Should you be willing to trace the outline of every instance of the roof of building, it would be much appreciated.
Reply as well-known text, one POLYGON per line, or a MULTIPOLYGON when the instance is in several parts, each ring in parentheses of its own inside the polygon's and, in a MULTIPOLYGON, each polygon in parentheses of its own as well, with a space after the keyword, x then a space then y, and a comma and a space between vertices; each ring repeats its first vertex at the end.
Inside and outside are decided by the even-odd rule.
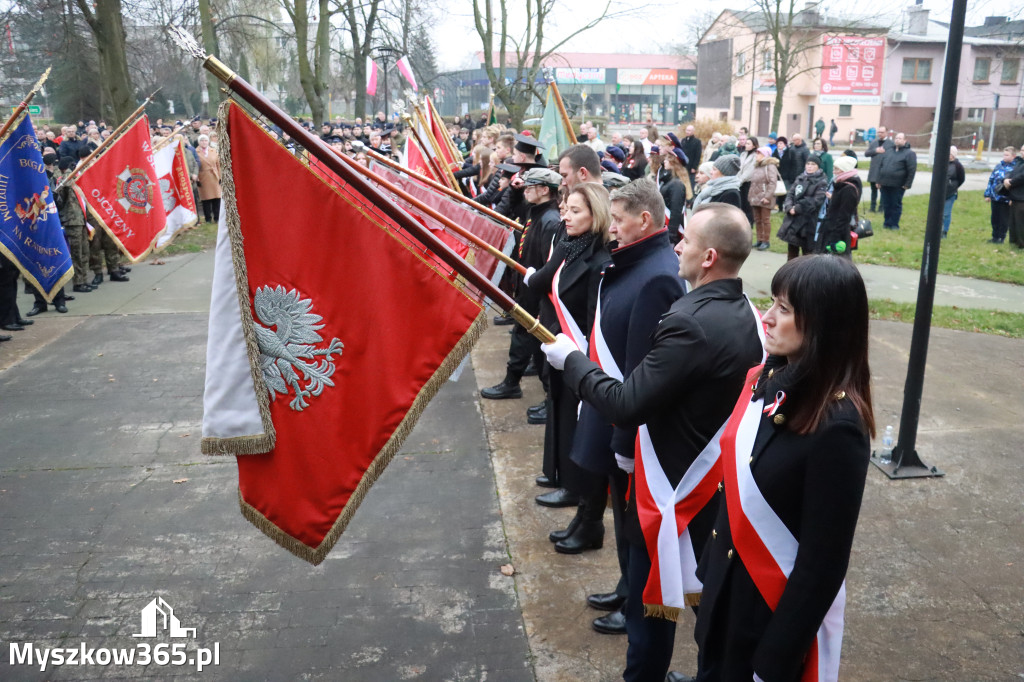
POLYGON ((1007 40, 1020 41, 1024 36, 1024 20, 1007 21, 1005 17, 989 17, 982 26, 970 27, 965 28, 965 36, 994 38, 1007 40), (998 19, 1005 19, 999 22, 998 19))
MULTIPOLYGON (((948 23, 929 19, 926 33, 922 34, 894 31, 890 31, 887 37, 891 42, 906 43, 939 43, 944 44, 948 41, 949 33, 949 27, 948 23)), ((980 37, 973 32, 979 29, 985 29, 990 27, 973 27, 965 29, 965 34, 963 40, 963 44, 981 47, 988 46, 1002 47, 1007 46, 1024 48, 1020 41, 986 37, 980 37)), ((1013 22, 1023 24, 1024 22, 1013 22)))
MULTIPOLYGON (((647 54, 583 53, 565 52, 556 52, 543 60, 543 66, 550 68, 656 68, 686 70, 696 70, 698 61, 692 56, 647 54)), ((511 65, 515 64, 515 52, 506 52, 506 64, 511 65)), ((476 53, 476 58, 482 63, 485 54, 481 51, 476 53)), ((494 61, 498 62, 498 54, 494 53, 494 61)))
MULTIPOLYGON (((797 12, 794 16, 794 26, 822 29, 836 28, 844 30, 856 30, 876 32, 888 30, 887 26, 872 23, 870 19, 859 19, 830 14, 818 10, 807 9, 797 12)), ((722 11, 712 24, 712 28, 724 14, 729 13, 736 17, 747 28, 755 33, 760 33, 768 31, 768 24, 763 11, 755 11, 733 10, 728 9, 722 11)), ((701 42, 707 33, 701 36, 701 42)))

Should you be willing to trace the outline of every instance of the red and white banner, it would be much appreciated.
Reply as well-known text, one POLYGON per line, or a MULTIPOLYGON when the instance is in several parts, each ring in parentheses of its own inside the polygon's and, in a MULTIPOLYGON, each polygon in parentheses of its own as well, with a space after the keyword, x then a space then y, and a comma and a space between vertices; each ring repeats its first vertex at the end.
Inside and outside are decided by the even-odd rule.
POLYGON ((411 134, 407 137, 401 161, 403 166, 428 177, 441 184, 448 185, 444 178, 439 178, 430 160, 433 155, 422 149, 415 135, 411 134))
POLYGON ((120 249, 134 263, 145 257, 151 250, 158 235, 166 226, 166 215, 154 162, 147 115, 142 115, 88 166, 74 182, 82 189, 91 215, 96 224, 106 230, 120 249))
POLYGON ((167 217, 165 229, 157 236, 156 248, 161 248, 169 243, 179 232, 195 225, 198 221, 198 215, 185 156, 183 140, 178 136, 176 140, 154 153, 154 164, 167 217))
POLYGON ((431 253, 359 191, 339 178, 333 187, 316 176, 295 156, 272 139, 239 106, 230 104, 222 123, 221 165, 224 170, 224 201, 216 254, 204 400, 203 451, 212 454, 237 454, 242 515, 279 544, 310 563, 319 564, 340 536, 369 489, 400 447, 427 403, 457 367, 486 323, 481 300, 450 277, 431 253), (288 177, 288 201, 281 201, 281 177, 288 177))
POLYGON ((409 83, 414 91, 418 91, 418 86, 408 56, 404 56, 396 62, 397 68, 402 75, 409 83))
POLYGON ((886 41, 886 37, 834 36, 825 36, 822 51, 822 69, 820 73, 820 92, 818 100, 820 104, 845 104, 876 105, 881 104, 882 83, 886 41))
POLYGON ((366 93, 371 96, 376 96, 378 80, 378 67, 371 57, 367 56, 366 61, 366 93))

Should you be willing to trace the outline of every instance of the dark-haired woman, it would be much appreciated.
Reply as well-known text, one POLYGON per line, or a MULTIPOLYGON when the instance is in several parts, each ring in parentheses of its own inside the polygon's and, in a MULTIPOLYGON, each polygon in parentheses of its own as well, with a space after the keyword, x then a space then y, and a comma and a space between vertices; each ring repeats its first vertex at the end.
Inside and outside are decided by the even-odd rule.
POLYGON ((819 137, 812 140, 812 152, 820 155, 822 159, 822 165, 821 169, 825 174, 826 178, 830 181, 833 179, 834 163, 832 156, 828 152, 828 145, 823 138, 819 137))
POLYGON ((632 181, 643 177, 647 174, 647 168, 648 164, 647 157, 643 144, 639 141, 634 141, 631 146, 629 154, 626 160, 622 166, 621 173, 632 181))
MULTIPOLYGON (((547 262, 540 270, 528 271, 524 281, 529 288, 543 293, 551 301, 552 319, 542 310, 542 324, 572 337, 580 348, 587 348, 587 334, 592 330, 601 274, 611 259, 607 246, 611 221, 609 195, 604 186, 594 183, 580 183, 566 196, 563 217, 566 227, 547 262)), ((569 458, 576 430, 579 401, 562 385, 562 371, 551 370, 549 377, 550 399, 548 405, 544 449, 543 472, 549 481, 558 481, 571 496, 579 500, 577 515, 565 530, 552 532, 551 539, 559 553, 574 554, 602 547, 604 534, 603 516, 607 497, 608 477, 585 470, 569 458)), ((566 506, 548 504, 552 499, 566 497, 561 489, 541 496, 537 501, 546 506, 566 506)))
POLYGON ((697 571, 704 586, 694 635, 700 648, 698 680, 837 680, 845 598, 845 579, 869 461, 869 436, 874 434, 868 359, 868 305, 864 283, 851 261, 816 254, 792 260, 779 269, 772 281, 773 305, 765 315, 767 363, 752 370, 721 438, 724 501, 697 571))
POLYGON ((669 238, 673 245, 681 241, 684 226, 686 203, 694 197, 685 160, 685 154, 677 147, 667 147, 663 156, 663 164, 670 174, 666 182, 662 183, 659 189, 665 203, 668 220, 669 238))

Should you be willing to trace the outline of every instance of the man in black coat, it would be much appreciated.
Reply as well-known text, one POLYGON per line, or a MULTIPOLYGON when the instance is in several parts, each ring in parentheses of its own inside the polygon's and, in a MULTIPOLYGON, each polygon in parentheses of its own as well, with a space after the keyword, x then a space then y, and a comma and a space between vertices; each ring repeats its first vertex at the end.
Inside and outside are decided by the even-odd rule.
POLYGON ((695 177, 701 161, 701 156, 703 149, 703 144, 701 140, 695 136, 695 127, 689 124, 685 129, 685 135, 682 142, 681 148, 687 159, 687 168, 690 178, 690 183, 691 187, 696 186, 695 177))
MULTIPOLYGON (((653 334, 661 317, 684 292, 684 282, 678 275, 678 260, 673 253, 663 219, 665 206, 660 193, 652 180, 644 178, 630 183, 611 194, 612 264, 605 269, 598 303, 601 319, 600 330, 595 329, 589 343, 595 344, 598 330, 617 368, 626 379, 649 352, 653 334)), ((624 519, 632 460, 627 458, 621 467, 608 452, 632 455, 637 427, 611 426, 591 404, 584 403, 580 412, 576 435, 570 457, 582 468, 609 476, 620 578, 613 592, 588 595, 588 604, 594 608, 612 612, 593 621, 593 628, 605 634, 625 633, 625 604, 628 594, 629 543, 624 532, 624 519)), ((649 624, 656 629, 669 626, 659 620, 649 624)))
POLYGON ((877 182, 880 188, 882 199, 884 218, 883 226, 889 229, 898 230, 902 211, 903 194, 911 187, 916 174, 917 164, 916 152, 912 151, 903 133, 899 133, 894 137, 892 150, 884 154, 880 164, 877 182))
MULTIPOLYGON (((546 262, 550 245, 561 220, 558 209, 558 189, 562 180, 559 174, 545 168, 532 168, 521 175, 524 197, 530 206, 518 247, 514 253, 516 260, 525 267, 540 269, 546 262)), ((512 331, 506 375, 501 383, 481 390, 481 396, 490 399, 515 399, 523 397, 520 382, 532 357, 536 357, 538 367, 543 358, 539 353, 540 342, 516 322, 512 331)), ((534 317, 538 317, 542 293, 520 285, 516 299, 517 304, 534 317)))
POLYGON ((1019 248, 1024 248, 1024 158, 1018 155, 1014 167, 1005 177, 1003 183, 1006 193, 1010 200, 1008 236, 1010 243, 1019 248))
MULTIPOLYGON (((576 349, 570 338, 562 336, 542 347, 552 367, 563 367, 565 384, 616 426, 645 426, 660 466, 673 489, 730 414, 748 370, 764 357, 759 335, 760 321, 744 294, 738 272, 751 250, 749 226, 741 210, 731 206, 711 204, 697 209, 677 250, 680 272, 694 289, 674 303, 655 330, 651 350, 623 383, 613 378, 576 349)), ((633 485, 625 528, 631 541, 628 572, 629 590, 626 615, 629 644, 624 681, 663 680, 671 659, 675 622, 657 630, 657 638, 646 638, 643 594, 657 547, 646 547, 636 510, 637 489, 633 485)), ((717 493, 687 526, 698 561, 715 518, 719 497, 717 493)))
POLYGON ((876 206, 884 211, 884 201, 880 206, 876 203, 878 198, 879 190, 878 182, 882 163, 886 153, 893 149, 893 142, 888 135, 888 129, 884 126, 879 126, 877 133, 877 140, 869 145, 869 147, 865 152, 865 156, 871 160, 868 173, 868 181, 871 187, 870 212, 877 212, 876 206))

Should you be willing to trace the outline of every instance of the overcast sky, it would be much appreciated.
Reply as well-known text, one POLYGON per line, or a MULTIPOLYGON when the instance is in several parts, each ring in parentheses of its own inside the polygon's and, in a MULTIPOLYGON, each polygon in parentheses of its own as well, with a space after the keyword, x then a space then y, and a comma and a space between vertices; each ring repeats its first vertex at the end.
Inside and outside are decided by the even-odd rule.
MULTIPOLYGON (((669 45, 683 40, 687 32, 687 22, 693 22, 708 10, 718 12, 727 8, 742 9, 751 7, 749 0, 682 3, 677 0, 654 0, 642 4, 614 0, 613 11, 634 7, 628 16, 609 19, 569 42, 561 51, 569 52, 628 53, 655 53, 664 51, 669 45)), ((474 67, 473 54, 482 48, 473 24, 471 0, 438 0, 440 18, 434 32, 439 67, 444 71, 474 67)), ((556 0, 558 4, 546 33, 545 46, 558 42, 587 22, 587 18, 599 10, 601 0, 556 0)), ((1015 0, 970 0, 968 4, 968 25, 979 25, 987 15, 1016 15, 1019 19, 1024 12, 1015 0)), ((876 17, 912 4, 914 0, 859 0, 856 4, 857 10, 876 17)), ((952 0, 924 0, 924 5, 931 10, 931 18, 946 22, 950 19, 952 0)), ((849 10, 851 3, 827 1, 823 5, 826 9, 841 13, 849 10)), ((506 0, 518 18, 522 15, 522 0, 506 0)), ((522 28, 517 31, 509 31, 510 35, 520 36, 522 28)), ((499 0, 493 0, 496 9, 499 0)))

